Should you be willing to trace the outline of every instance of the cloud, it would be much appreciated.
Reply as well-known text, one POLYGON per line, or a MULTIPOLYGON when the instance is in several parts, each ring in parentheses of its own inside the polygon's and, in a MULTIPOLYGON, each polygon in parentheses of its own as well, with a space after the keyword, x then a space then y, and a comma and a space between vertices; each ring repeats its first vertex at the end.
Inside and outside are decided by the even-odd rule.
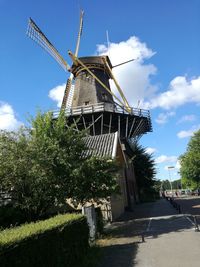
POLYGON ((18 121, 14 112, 13 108, 9 104, 2 102, 0 102, 0 130, 6 130, 10 131, 15 130, 19 127, 22 126, 22 122, 18 121))
POLYGON ((188 122, 192 122, 196 120, 196 116, 192 114, 193 115, 186 115, 182 117, 181 118, 178 122, 179 123, 188 122))
MULTIPOLYGON (((154 94, 157 89, 157 87, 151 84, 150 80, 151 76, 156 74, 156 67, 152 64, 144 64, 144 60, 151 58, 155 53, 144 43, 139 40, 140 39, 132 35, 128 40, 117 43, 110 43, 109 48, 104 45, 97 45, 97 54, 102 55, 108 55, 111 60, 113 66, 131 59, 135 59, 135 61, 113 68, 113 72, 125 95, 128 101, 131 106, 136 106, 138 102, 143 100, 145 98, 150 97, 154 94)), ((111 80, 111 87, 117 96, 119 96, 115 87, 111 80)))
POLYGON ((177 157, 175 156, 170 156, 162 155, 158 157, 155 159, 155 161, 157 164, 167 162, 176 162, 177 161, 177 157))
POLYGON ((180 170, 181 167, 180 160, 177 160, 175 167, 177 170, 180 170))
POLYGON ((148 108, 155 108, 159 107, 167 110, 172 108, 176 108, 187 103, 193 103, 200 104, 200 76, 196 78, 188 79, 184 76, 178 76, 173 79, 170 83, 169 88, 168 90, 154 97, 148 102, 145 103, 145 107, 148 108))
POLYGON ((152 154, 158 150, 156 148, 148 147, 146 149, 146 153, 151 154, 152 154))
MULTIPOLYGON (((151 76, 156 74, 157 70, 153 64, 144 64, 144 61, 151 58, 156 53, 148 47, 146 43, 141 42, 139 38, 132 36, 128 40, 117 43, 110 43, 109 48, 104 45, 97 45, 97 53, 101 55, 109 55, 110 58, 113 65, 115 65, 133 58, 137 60, 115 68, 114 67, 113 71, 127 98, 132 106, 136 106, 139 100, 142 108, 152 109, 155 108, 161 108, 167 110, 181 106, 187 103, 195 103, 200 104, 200 77, 194 77, 190 79, 184 76, 177 76, 171 81, 167 90, 161 93, 157 93, 159 86, 151 83, 151 76)), ((118 95, 112 81, 111 84, 111 89, 118 95)))
POLYGON ((195 132, 199 130, 200 129, 200 125, 196 126, 193 126, 191 129, 187 130, 183 130, 177 133, 178 138, 185 138, 193 136, 195 132))
POLYGON ((175 112, 168 112, 164 113, 160 113, 157 118, 157 119, 154 120, 159 124, 164 124, 168 122, 168 118, 174 116, 175 116, 175 112))
POLYGON ((53 101, 57 102, 57 107, 61 107, 63 96, 65 88, 65 84, 61 84, 63 85, 59 85, 55 87, 50 90, 48 95, 53 101))
MULTIPOLYGON (((57 103, 57 107, 61 107, 63 97, 66 84, 65 83, 60 85, 59 85, 55 87, 50 90, 48 95, 51 99, 57 103)), ((72 85, 69 96, 67 103, 67 106, 71 106, 72 99, 73 95, 73 89, 74 89, 73 85, 72 85)))

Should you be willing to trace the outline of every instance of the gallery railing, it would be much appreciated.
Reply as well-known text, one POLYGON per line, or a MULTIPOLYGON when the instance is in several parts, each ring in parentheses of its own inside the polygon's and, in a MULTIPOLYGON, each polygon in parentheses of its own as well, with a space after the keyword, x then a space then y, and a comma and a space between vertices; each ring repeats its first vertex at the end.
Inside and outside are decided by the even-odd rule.
MULTIPOLYGON (((73 107, 66 107, 65 111, 66 117, 71 116, 83 114, 101 112, 110 112, 124 114, 128 114, 137 116, 142 117, 150 117, 150 113, 149 110, 142 109, 136 108, 130 108, 130 109, 129 113, 126 108, 127 107, 116 105, 118 104, 109 103, 101 102, 103 103, 98 103, 93 105, 89 105, 73 107)), ((60 110, 54 110, 53 113, 55 118, 58 117, 60 110)))

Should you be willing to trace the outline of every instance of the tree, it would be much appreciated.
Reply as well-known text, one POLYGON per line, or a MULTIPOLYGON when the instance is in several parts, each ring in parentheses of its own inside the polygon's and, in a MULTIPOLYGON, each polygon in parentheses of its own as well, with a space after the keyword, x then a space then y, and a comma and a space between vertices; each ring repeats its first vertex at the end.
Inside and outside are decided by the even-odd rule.
POLYGON ((169 180, 163 180, 162 183, 162 189, 163 191, 167 190, 171 190, 171 184, 169 180))
POLYGON ((199 129, 190 140, 188 144, 186 152, 182 155, 180 157, 181 167, 180 171, 181 175, 185 182, 188 181, 188 184, 196 184, 198 188, 199 187, 200 181, 200 131, 199 129))
POLYGON ((85 148, 84 141, 85 132, 79 132, 75 131, 74 126, 66 128, 66 119, 63 112, 55 121, 52 113, 41 114, 39 111, 35 119, 31 118, 31 128, 22 128, 16 132, 9 132, 3 131, 0 135, 0 173, 2 190, 5 192, 12 192, 13 202, 16 207, 20 207, 30 218, 38 218, 46 213, 48 209, 54 205, 64 204, 69 197, 77 201, 83 202, 92 197, 107 197, 111 192, 116 190, 116 180, 113 174, 114 170, 114 163, 109 161, 83 157, 83 152, 85 148), (108 172, 111 168, 112 172, 108 172))
POLYGON ((141 200, 148 200, 148 198, 153 198, 151 197, 155 194, 155 190, 154 186, 156 181, 155 178, 156 171, 155 167, 155 163, 153 158, 151 154, 146 153, 146 150, 142 146, 137 143, 133 146, 134 156, 133 161, 135 173, 137 181, 137 184, 139 188, 139 195, 141 200))
POLYGON ((116 162, 107 158, 89 157, 84 160, 82 165, 77 169, 75 174, 78 179, 74 179, 76 183, 73 183, 73 190, 69 196, 69 197, 73 198, 75 204, 78 203, 84 203, 91 200, 97 203, 101 203, 102 199, 107 198, 105 197, 110 197, 112 193, 119 193, 119 186, 117 182, 117 174, 118 166, 116 162))

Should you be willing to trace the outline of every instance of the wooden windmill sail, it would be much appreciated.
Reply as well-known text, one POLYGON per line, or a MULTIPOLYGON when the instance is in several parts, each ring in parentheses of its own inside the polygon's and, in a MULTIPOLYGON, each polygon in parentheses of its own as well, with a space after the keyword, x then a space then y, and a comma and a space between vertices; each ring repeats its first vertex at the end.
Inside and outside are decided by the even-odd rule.
MULTIPOLYGON (((73 123, 78 121, 77 126, 76 126, 78 130, 89 129, 89 133, 93 135, 113 132, 118 131, 122 139, 125 138, 134 138, 146 132, 151 131, 151 123, 149 111, 135 109, 131 108, 125 96, 112 71, 113 66, 108 56, 77 57, 80 45, 80 41, 83 27, 83 11, 80 12, 80 21, 77 42, 74 54, 69 49, 68 54, 72 61, 70 65, 59 53, 32 19, 29 19, 27 35, 32 39, 50 54, 61 66, 65 71, 70 73, 69 77, 67 81, 61 107, 61 110, 65 110, 68 121, 73 123), (66 107, 72 85, 74 81, 74 93, 72 101, 72 107, 66 107), (119 93, 120 97, 119 97, 111 90, 109 80, 112 79, 119 93)), ((125 62, 118 65, 128 63, 125 62)))
MULTIPOLYGON (((27 35, 44 49, 58 62, 65 71, 71 71, 71 67, 70 66, 63 58, 59 53, 57 50, 51 43, 45 35, 31 18, 29 20, 28 26, 27 35)), ((73 76, 72 72, 71 72, 66 84, 66 85, 62 102, 61 109, 65 109, 66 107, 67 101, 72 84, 73 76)), ((78 55, 79 48, 80 44, 80 40, 82 32, 83 24, 83 17, 84 13, 81 9, 80 16, 80 22, 79 29, 76 46, 75 53, 76 58, 78 55)))

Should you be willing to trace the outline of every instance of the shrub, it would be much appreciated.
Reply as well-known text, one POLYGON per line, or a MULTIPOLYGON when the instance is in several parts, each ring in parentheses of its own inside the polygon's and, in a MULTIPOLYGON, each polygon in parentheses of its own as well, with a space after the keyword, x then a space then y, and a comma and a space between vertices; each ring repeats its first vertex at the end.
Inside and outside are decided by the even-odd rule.
POLYGON ((23 225, 15 228, 7 229, 0 232, 0 266, 4 267, 14 267, 49 266, 70 267, 81 266, 81 262, 88 249, 88 238, 89 232, 87 222, 85 217, 81 215, 69 214, 59 215, 47 220, 23 225))
POLYGON ((26 219, 25 215, 22 210, 19 209, 21 208, 15 207, 14 208, 12 204, 8 204, 4 206, 0 206, 0 228, 7 228, 11 226, 16 226, 26 222, 26 219))

